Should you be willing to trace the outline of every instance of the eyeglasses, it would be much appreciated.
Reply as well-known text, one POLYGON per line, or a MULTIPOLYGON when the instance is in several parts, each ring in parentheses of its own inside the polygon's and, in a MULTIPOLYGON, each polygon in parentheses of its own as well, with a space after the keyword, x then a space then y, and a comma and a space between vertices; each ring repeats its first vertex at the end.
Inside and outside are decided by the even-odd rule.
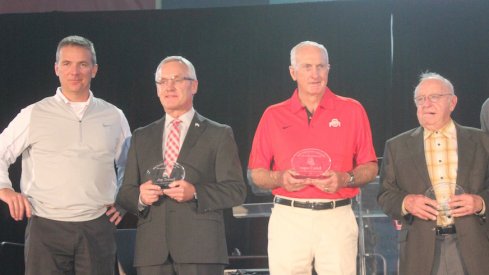
POLYGON ((183 81, 194 81, 194 79, 187 77, 172 77, 171 79, 167 79, 163 78, 158 81, 154 81, 156 82, 156 84, 163 86, 168 86, 172 82, 176 85, 183 83, 183 81))
POLYGON ((431 103, 435 103, 439 101, 442 97, 447 96, 451 96, 454 94, 449 93, 447 94, 433 94, 426 96, 419 96, 414 98, 414 103, 415 101, 416 106, 421 106, 425 104, 427 98, 431 103))

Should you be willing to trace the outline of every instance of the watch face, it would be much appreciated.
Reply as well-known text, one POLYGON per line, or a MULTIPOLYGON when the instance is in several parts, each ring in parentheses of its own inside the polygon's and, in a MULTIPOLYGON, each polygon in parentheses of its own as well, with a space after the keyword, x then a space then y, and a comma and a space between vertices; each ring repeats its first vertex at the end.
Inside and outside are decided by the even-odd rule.
POLYGON ((354 183, 355 178, 353 172, 346 172, 349 174, 350 178, 347 184, 348 185, 353 185, 354 183))

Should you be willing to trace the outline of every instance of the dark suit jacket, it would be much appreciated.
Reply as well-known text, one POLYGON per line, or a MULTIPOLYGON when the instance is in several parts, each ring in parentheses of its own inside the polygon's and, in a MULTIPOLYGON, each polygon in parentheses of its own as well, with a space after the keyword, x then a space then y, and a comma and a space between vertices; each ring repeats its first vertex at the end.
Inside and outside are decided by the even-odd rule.
MULTIPOLYGON (((401 220, 402 228, 399 234, 400 248, 400 274, 413 275, 430 275, 433 264, 435 251, 435 221, 425 221, 410 215, 402 216, 401 209, 402 202, 407 194, 423 194, 431 185, 424 152, 423 129, 420 127, 401 134, 387 141, 386 143, 380 175, 380 181, 381 185, 378 197, 378 201, 385 213, 394 219, 401 220)), ((457 184, 463 187, 465 192, 482 196, 486 206, 486 218, 489 212, 489 136, 478 129, 461 126, 456 124, 458 151, 458 163, 457 184)), ((466 268, 469 274, 476 274, 485 275, 489 274, 489 224, 482 218, 474 215, 455 218, 460 253, 466 268)))
POLYGON ((223 209, 242 204, 246 196, 246 186, 243 179, 242 170, 232 130, 229 126, 216 123, 196 113, 184 141, 177 161, 184 166, 186 174, 185 179, 196 187, 198 199, 182 203, 164 197, 144 211, 138 212, 139 185, 147 181, 146 171, 162 161, 162 137, 164 126, 164 118, 135 131, 132 138, 123 182, 117 197, 117 203, 138 217, 134 265, 142 266, 163 264, 170 253, 176 263, 228 263, 228 255, 224 229, 223 209))

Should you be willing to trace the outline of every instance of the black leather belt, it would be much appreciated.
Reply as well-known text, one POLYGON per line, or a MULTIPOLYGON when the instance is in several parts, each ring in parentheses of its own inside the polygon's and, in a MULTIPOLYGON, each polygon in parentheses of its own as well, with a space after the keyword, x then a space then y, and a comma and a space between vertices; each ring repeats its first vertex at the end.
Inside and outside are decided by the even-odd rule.
POLYGON ((455 225, 449 225, 451 226, 441 227, 436 227, 435 230, 437 236, 444 235, 454 234, 456 233, 456 229, 455 225))
POLYGON ((351 204, 351 199, 346 199, 327 202, 306 202, 291 200, 279 197, 275 197, 274 199, 274 203, 293 207, 310 209, 315 210, 324 210, 333 209, 337 207, 345 206, 351 204))

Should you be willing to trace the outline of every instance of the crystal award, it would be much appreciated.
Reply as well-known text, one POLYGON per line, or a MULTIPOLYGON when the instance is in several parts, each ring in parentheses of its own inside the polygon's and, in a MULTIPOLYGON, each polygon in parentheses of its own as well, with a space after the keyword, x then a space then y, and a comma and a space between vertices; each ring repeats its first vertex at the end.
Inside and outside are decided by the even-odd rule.
POLYGON ((152 168, 147 170, 147 174, 154 184, 159 186, 163 189, 167 189, 171 183, 175 181, 182 180, 185 178, 185 171, 184 167, 177 162, 167 164, 163 163, 158 164, 152 168))
POLYGON ((453 217, 451 215, 451 210, 449 204, 450 198, 453 194, 458 195, 465 193, 462 187, 453 183, 448 183, 444 182, 436 184, 431 187, 425 192, 425 196, 432 199, 437 201, 440 207, 437 209, 439 213, 439 217, 443 225, 450 225, 454 223, 453 217))
POLYGON ((329 155, 325 152, 319 149, 313 148, 306 148, 308 149, 303 149, 295 153, 291 159, 291 165, 296 174, 294 177, 299 178, 306 178, 315 179, 323 177, 325 173, 330 169, 331 165, 331 159, 329 155))

